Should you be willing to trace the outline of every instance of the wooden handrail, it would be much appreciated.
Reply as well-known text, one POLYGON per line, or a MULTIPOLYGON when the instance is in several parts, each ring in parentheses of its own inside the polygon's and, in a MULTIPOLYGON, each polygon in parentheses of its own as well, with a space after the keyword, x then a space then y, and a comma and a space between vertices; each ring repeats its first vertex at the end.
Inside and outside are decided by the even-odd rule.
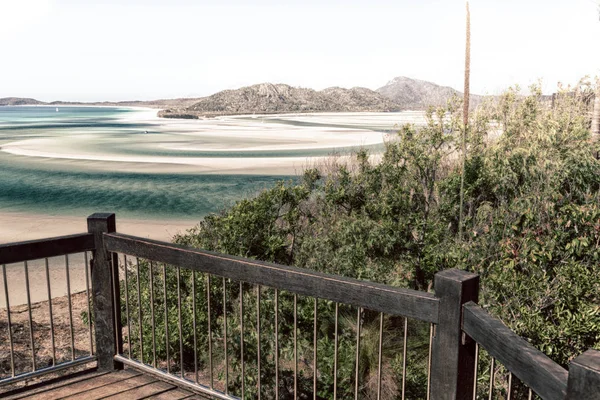
POLYGON ((69 235, 37 240, 10 243, 0 245, 0 265, 53 257, 68 254, 78 253, 95 249, 93 234, 83 233, 81 234, 69 235))
POLYGON ((122 351, 121 311, 117 252, 190 270, 212 274, 231 279, 288 291, 297 294, 319 298, 436 324, 431 356, 431 400, 453 400, 470 397, 474 387, 475 341, 526 385, 545 400, 558 400, 586 398, 599 398, 597 389, 600 385, 600 351, 590 350, 574 360, 568 372, 475 303, 478 297, 478 276, 464 271, 448 270, 435 274, 435 294, 369 282, 293 267, 216 253, 185 246, 116 233, 115 214, 94 214, 88 218, 88 233, 5 244, 0 245, 0 265, 89 251, 93 252, 92 282, 98 370, 112 370, 124 366, 118 356, 122 351), (469 336, 473 341, 461 339, 461 334, 469 336))
POLYGON ((567 390, 568 372, 563 368, 511 330, 500 320, 490 315, 482 308, 473 302, 468 302, 463 307, 463 315, 462 328, 465 333, 487 350, 490 355, 498 360, 510 371, 545 400, 565 400, 567 390))
POLYGON ((301 268, 285 266, 266 262, 220 254, 189 247, 116 233, 104 234, 104 244, 108 251, 126 254, 195 271, 204 272, 232 279, 289 291, 298 294, 320 298, 391 314, 413 318, 432 323, 438 323, 439 299, 430 293, 395 287, 332 275, 301 268))

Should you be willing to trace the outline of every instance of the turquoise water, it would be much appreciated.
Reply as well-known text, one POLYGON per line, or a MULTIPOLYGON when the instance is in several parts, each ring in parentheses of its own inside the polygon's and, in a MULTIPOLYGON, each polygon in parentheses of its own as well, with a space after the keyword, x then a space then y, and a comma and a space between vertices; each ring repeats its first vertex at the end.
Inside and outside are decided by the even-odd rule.
POLYGON ((237 200, 271 186, 280 179, 294 179, 294 177, 269 176, 227 175, 157 174, 87 171, 18 167, 11 166, 0 153, 0 210, 9 211, 41 212, 46 214, 85 215, 103 211, 116 212, 119 216, 131 218, 172 219, 197 219, 211 212, 216 212, 237 200))
MULTIPOLYGON (((287 148, 268 149, 274 142, 258 136, 245 139, 223 137, 211 131, 213 125, 206 125, 206 135, 191 134, 189 126, 135 117, 142 111, 121 108, 59 107, 59 112, 53 107, 0 107, 0 148, 8 149, 21 146, 48 153, 37 157, 0 151, 0 211, 37 212, 47 214, 72 215, 85 215, 101 211, 116 212, 121 218, 186 219, 196 220, 209 213, 218 211, 240 199, 272 186, 279 180, 293 180, 298 178, 292 175, 243 175, 195 172, 192 167, 181 168, 149 161, 138 163, 126 161, 115 163, 100 159, 104 156, 121 157, 175 158, 179 160, 201 157, 209 160, 213 158, 230 158, 233 163, 238 158, 302 157, 325 156, 335 151, 350 151, 352 147, 303 149, 287 148), (74 154, 87 154, 87 159, 68 158, 74 154), (267 148, 256 150, 259 145, 267 148)), ((295 137, 281 136, 277 143, 294 143, 295 137)), ((257 120, 251 120, 252 129, 269 128, 268 123, 257 125, 257 120)), ((241 126, 228 126, 222 129, 243 131, 245 121, 240 121, 241 126)), ((276 120, 278 124, 288 124, 291 129, 297 129, 297 123, 276 120)), ((382 149, 380 144, 365 146, 375 151, 382 149)))
MULTIPOLYGON (((85 215, 99 211, 115 212, 121 217, 163 219, 197 219, 211 212, 216 212, 237 200, 271 186, 281 179, 294 179, 294 176, 212 175, 181 173, 144 173, 119 170, 92 170, 87 163, 68 160, 60 160, 17 156, 0 151, 0 211, 40 212, 46 214, 85 215)), ((135 122, 121 119, 136 111, 113 108, 59 107, 59 112, 50 107, 0 107, 0 146, 15 141, 34 138, 51 138, 75 135, 79 132, 99 132, 102 138, 125 139, 133 132, 154 128, 151 124, 135 122)), ((117 148, 116 152, 128 152, 122 148, 117 148)))

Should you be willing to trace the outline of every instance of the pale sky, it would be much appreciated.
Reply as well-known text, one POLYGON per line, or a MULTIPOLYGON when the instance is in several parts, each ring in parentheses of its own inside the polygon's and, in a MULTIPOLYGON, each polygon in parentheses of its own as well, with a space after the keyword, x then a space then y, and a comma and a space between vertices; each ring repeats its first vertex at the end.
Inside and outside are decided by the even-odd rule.
MULTIPOLYGON (((57 100, 85 101, 150 99, 205 96, 221 90, 264 82, 282 83, 317 89, 333 86, 379 88, 395 76, 408 76, 462 89, 464 69, 465 2, 461 0, 319 0, 217 0, 0 0, 0 97, 31 97, 46 101, 57 100)), ((597 0, 472 0, 470 4, 472 29, 471 92, 481 94, 496 94, 513 84, 528 85, 541 77, 545 93, 553 92, 558 81, 573 84, 586 75, 600 75, 600 23, 597 0)))

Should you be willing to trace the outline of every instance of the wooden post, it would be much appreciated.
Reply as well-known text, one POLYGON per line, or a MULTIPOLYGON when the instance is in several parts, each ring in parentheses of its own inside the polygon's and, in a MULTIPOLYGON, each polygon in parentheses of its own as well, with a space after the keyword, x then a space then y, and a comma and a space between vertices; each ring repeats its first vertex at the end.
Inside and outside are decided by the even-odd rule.
POLYGON ((596 350, 590 349, 571 361, 569 369, 567 392, 567 400, 600 400, 600 351, 596 350))
POLYGON ((432 354, 430 386, 432 400, 459 400, 472 398, 475 361, 475 342, 466 336, 463 339, 462 324, 463 304, 471 301, 478 302, 479 276, 475 274, 455 269, 451 269, 436 273, 434 280, 435 295, 440 299, 439 316, 439 321, 435 328, 435 333, 432 346, 432 354))
POLYGON ((122 364, 114 361, 114 355, 122 352, 122 343, 120 313, 120 295, 114 296, 113 282, 118 291, 119 284, 118 273, 118 259, 115 253, 112 257, 105 249, 103 234, 116 231, 115 214, 105 213, 95 213, 87 218, 88 232, 94 234, 95 249, 93 252, 91 265, 92 269, 91 273, 92 277, 95 338, 96 336, 96 354, 99 371, 107 371, 124 368, 122 364), (116 266, 113 271, 112 265, 116 266))

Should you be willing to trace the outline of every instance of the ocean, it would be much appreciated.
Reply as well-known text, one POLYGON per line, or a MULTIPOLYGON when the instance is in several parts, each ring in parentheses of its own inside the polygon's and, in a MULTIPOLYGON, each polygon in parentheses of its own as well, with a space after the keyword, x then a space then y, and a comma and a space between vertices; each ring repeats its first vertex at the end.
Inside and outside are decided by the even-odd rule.
POLYGON ((382 151, 384 136, 400 121, 420 117, 412 114, 377 113, 226 117, 217 119, 194 121, 165 120, 155 117, 156 110, 104 107, 12 107, 0 107, 0 211, 80 216, 98 212, 115 212, 119 216, 129 218, 174 219, 199 220, 208 213, 217 212, 238 200, 273 186, 278 180, 295 181, 303 166, 311 165, 313 160, 335 153, 347 153, 359 147, 365 147, 374 152, 382 151))

